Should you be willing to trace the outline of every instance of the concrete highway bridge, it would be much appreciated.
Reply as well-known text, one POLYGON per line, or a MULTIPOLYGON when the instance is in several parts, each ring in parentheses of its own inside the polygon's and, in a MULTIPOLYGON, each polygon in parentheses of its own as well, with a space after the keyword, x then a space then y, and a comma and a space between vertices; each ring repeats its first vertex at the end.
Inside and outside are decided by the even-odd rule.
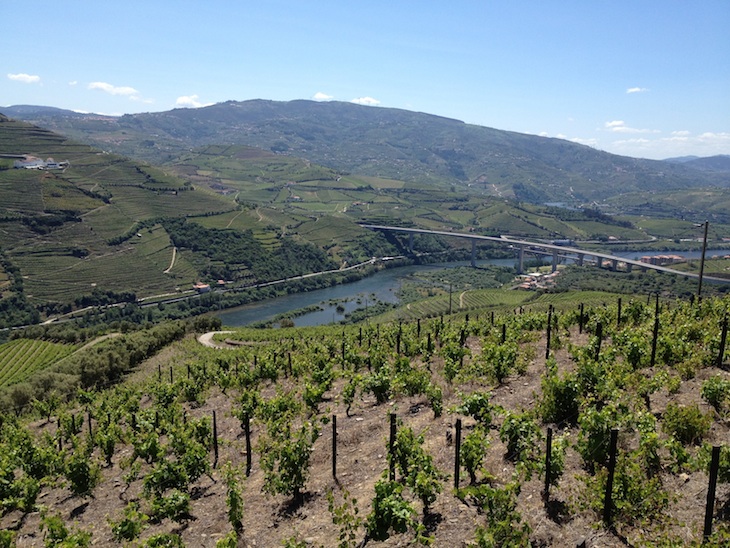
MULTIPOLYGON (((649 269, 698 279, 699 274, 681 271, 664 266, 648 264, 638 261, 599 252, 591 251, 569 246, 536 242, 504 236, 487 236, 475 234, 380 225, 361 224, 363 228, 380 231, 405 233, 409 235, 409 250, 413 253, 413 240, 415 235, 426 234, 462 238, 471 240, 471 265, 476 266, 476 246, 479 241, 486 241, 500 244, 511 247, 517 250, 518 258, 517 274, 523 274, 525 252, 547 254, 552 256, 552 271, 556 270, 560 258, 570 259, 580 266, 591 260, 601 267, 608 263, 608 268, 615 271, 619 270, 619 263, 625 265, 623 270, 630 272, 635 266, 644 271, 649 269)), ((704 275, 702 280, 723 283, 730 283, 730 279, 720 278, 704 275)))

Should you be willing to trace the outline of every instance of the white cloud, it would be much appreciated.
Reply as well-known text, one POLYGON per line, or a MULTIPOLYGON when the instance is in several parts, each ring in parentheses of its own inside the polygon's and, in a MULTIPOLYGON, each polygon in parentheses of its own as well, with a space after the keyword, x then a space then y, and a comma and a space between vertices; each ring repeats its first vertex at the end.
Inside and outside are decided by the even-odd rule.
POLYGON ((636 87, 631 87, 626 90, 627 95, 628 94, 640 93, 649 92, 648 88, 636 87))
POLYGON ((71 81, 67 84, 70 86, 76 86, 78 83, 78 81, 74 80, 75 81, 71 81))
POLYGON ((88 85, 88 89, 97 89, 105 92, 112 95, 131 96, 135 97, 138 96, 138 91, 132 87, 126 86, 115 86, 111 84, 103 82, 93 82, 88 85))
POLYGON ((31 84, 34 83, 40 83, 41 77, 36 75, 31 75, 23 73, 11 74, 13 73, 8 73, 7 76, 10 80, 31 84))
POLYGON ((328 95, 322 92, 316 92, 312 98, 312 100, 317 101, 328 101, 334 99, 334 97, 330 95, 328 95))
POLYGON ((212 105, 214 103, 204 103, 199 101, 199 96, 196 94, 189 96, 182 96, 178 97, 175 103, 177 107, 186 108, 198 108, 212 105))
POLYGON ((618 140, 605 144, 604 149, 614 153, 636 157, 662 159, 681 156, 694 155, 702 157, 724 154, 730 154, 730 132, 707 132, 697 135, 693 135, 689 131, 672 131, 669 136, 660 138, 640 137, 618 140))
POLYGON ((624 121, 618 120, 606 122, 605 127, 608 131, 616 133, 626 133, 630 134, 641 133, 660 133, 659 130, 633 128, 626 125, 624 121))
POLYGON ((352 103, 363 105, 372 106, 376 106, 380 104, 380 101, 371 97, 363 97, 359 98, 356 98, 351 100, 352 103))

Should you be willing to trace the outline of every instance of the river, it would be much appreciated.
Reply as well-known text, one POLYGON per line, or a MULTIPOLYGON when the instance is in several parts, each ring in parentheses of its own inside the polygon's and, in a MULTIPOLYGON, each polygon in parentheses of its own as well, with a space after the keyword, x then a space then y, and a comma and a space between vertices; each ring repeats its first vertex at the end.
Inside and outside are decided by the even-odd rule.
MULTIPOLYGON (((219 312, 217 315, 225 326, 242 326, 264 321, 269 321, 282 314, 319 304, 322 309, 307 313, 294 319, 295 326, 313 326, 339 322, 348 314, 359 308, 364 308, 376 300, 389 303, 398 303, 397 292, 405 278, 413 273, 469 265, 469 261, 406 266, 382 270, 370 276, 352 283, 333 286, 307 292, 286 295, 249 304, 219 312)), ((619 252, 614 255, 636 260, 645 255, 662 255, 677 254, 693 260, 701 256, 701 251, 665 251, 661 252, 619 252)), ((481 260, 477 263, 513 267, 517 261, 513 259, 481 260)), ((707 250, 706 257, 728 254, 728 250, 707 250)), ((551 260, 546 256, 545 261, 551 260)))

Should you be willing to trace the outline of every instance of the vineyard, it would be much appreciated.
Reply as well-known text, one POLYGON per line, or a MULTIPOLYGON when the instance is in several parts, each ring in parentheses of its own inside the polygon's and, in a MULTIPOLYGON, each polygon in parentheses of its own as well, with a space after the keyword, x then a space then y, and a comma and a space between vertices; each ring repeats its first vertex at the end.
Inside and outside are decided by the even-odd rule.
POLYGON ((236 331, 216 335, 212 349, 191 338, 171 344, 149 360, 122 385, 82 392, 68 405, 53 396, 3 417, 0 432, 0 546, 138 545, 143 546, 393 546, 411 543, 439 546, 692 546, 722 546, 730 542, 730 453, 729 440, 730 379, 725 358, 728 300, 660 301, 658 297, 604 303, 559 301, 477 315, 338 327, 236 331), (708 497, 712 456, 719 456, 716 495, 708 497))
POLYGON ((17 339, 0 346, 0 386, 10 385, 24 380, 33 373, 55 363, 72 352, 75 347, 71 345, 28 339, 17 339))

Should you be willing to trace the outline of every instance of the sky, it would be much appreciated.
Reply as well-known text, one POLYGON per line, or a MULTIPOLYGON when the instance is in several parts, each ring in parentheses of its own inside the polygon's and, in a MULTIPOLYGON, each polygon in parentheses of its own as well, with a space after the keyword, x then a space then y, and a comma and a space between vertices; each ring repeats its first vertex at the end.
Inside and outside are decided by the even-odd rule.
POLYGON ((0 106, 29 104, 114 115, 198 107, 229 100, 267 99, 285 101, 297 99, 349 101, 377 108, 397 108, 434 114, 488 127, 566 139, 617 154, 656 159, 690 155, 707 156, 730 153, 730 5, 729 0, 530 0, 375 0, 352 2, 341 0, 119 1, 63 0, 1 0, 0 9, 5 22, 0 37, 0 106))

